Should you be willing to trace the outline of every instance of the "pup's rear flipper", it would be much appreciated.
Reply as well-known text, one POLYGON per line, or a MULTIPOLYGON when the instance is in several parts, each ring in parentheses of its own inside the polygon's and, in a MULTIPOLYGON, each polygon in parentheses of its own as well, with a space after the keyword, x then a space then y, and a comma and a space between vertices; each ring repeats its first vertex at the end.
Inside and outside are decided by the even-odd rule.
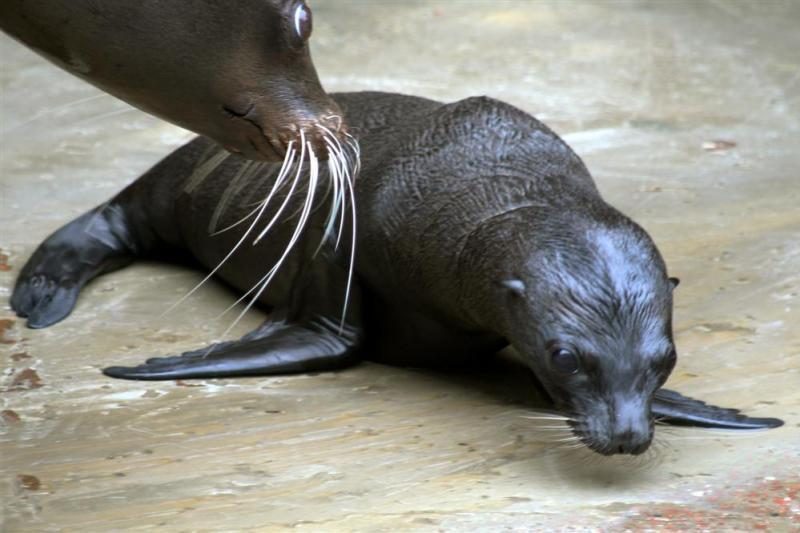
POLYGON ((340 334, 325 327, 318 328, 293 324, 278 324, 261 328, 237 341, 219 343, 202 349, 184 353, 180 356, 151 358, 141 365, 130 367, 117 366, 105 368, 102 372, 110 377, 135 380, 173 380, 178 379, 287 374, 341 369, 356 364, 360 360, 356 354, 357 334, 352 331, 340 334))
POLYGON ((781 427, 784 421, 776 418, 754 418, 741 414, 739 410, 714 406, 682 395, 674 391, 661 389, 656 392, 652 407, 652 411, 654 416, 669 424, 712 428, 735 429, 763 429, 781 427))

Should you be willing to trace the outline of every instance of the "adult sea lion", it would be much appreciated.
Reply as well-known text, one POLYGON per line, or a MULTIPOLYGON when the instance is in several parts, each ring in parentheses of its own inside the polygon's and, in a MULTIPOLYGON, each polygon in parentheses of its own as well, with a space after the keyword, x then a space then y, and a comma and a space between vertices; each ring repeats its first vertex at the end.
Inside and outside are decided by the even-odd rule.
MULTIPOLYGON (((568 417, 572 430, 589 448, 603 454, 640 454, 651 444, 655 416, 686 424, 732 428, 764 428, 782 425, 780 419, 744 417, 735 410, 714 407, 661 388, 677 362, 672 333, 672 292, 677 281, 668 277, 664 261, 646 231, 604 201, 582 161, 554 132, 522 111, 490 98, 470 98, 449 105, 411 96, 368 92, 335 95, 363 146, 363 167, 353 197, 358 201, 355 276, 350 287, 349 255, 351 240, 350 219, 335 218, 337 230, 323 210, 308 209, 311 194, 338 200, 335 164, 322 171, 320 181, 303 180, 300 189, 288 190, 292 171, 274 166, 237 192, 220 224, 230 229, 210 236, 207 229, 224 193, 222 185, 240 174, 239 162, 227 161, 214 175, 187 194, 185 184, 210 142, 200 137, 173 153, 101 208, 94 209, 58 230, 38 248, 21 272, 12 297, 12 308, 33 327, 48 326, 70 313, 81 287, 92 278, 145 255, 158 257, 163 250, 184 250, 239 290, 254 294, 275 311, 266 323, 241 339, 171 357, 150 359, 136 367, 108 367, 103 372, 118 378, 153 380, 307 372, 344 368, 365 358, 391 364, 450 367, 492 355, 510 342, 556 404, 568 417), (271 226, 264 241, 249 245, 265 224, 271 226), (270 202, 254 204, 267 215, 259 220, 251 198, 270 198, 270 202), (264 291, 267 271, 273 278, 264 291)), ((304 168, 316 172, 312 160, 304 168)))
POLYGON ((321 87, 309 51, 308 42, 312 28, 312 13, 303 0, 240 0, 236 2, 155 0, 100 1, 92 0, 3 0, 0 4, 0 29, 57 65, 109 93, 141 109, 214 140, 220 144, 251 159, 282 161, 287 143, 304 130, 321 156, 327 153, 318 132, 318 124, 335 132, 343 127, 340 109, 321 87))

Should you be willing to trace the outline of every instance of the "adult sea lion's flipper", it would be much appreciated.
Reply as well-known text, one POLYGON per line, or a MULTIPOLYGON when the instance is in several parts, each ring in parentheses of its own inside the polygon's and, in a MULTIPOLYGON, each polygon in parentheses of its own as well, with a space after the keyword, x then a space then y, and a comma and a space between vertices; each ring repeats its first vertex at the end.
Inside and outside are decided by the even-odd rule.
POLYGON ((712 428, 733 429, 763 429, 780 427, 785 422, 776 418, 759 418, 751 417, 741 414, 740 410, 709 405, 704 402, 684 396, 672 390, 661 389, 656 392, 652 407, 653 415, 670 424, 712 428))
POLYGON ((178 356, 151 358, 143 364, 133 367, 114 366, 103 369, 104 374, 117 378, 137 380, 163 380, 241 376, 287 374, 334 370, 354 365, 361 360, 356 353, 358 334, 356 330, 346 327, 340 334, 337 323, 290 324, 273 322, 265 325, 237 341, 225 342, 188 352, 178 356))

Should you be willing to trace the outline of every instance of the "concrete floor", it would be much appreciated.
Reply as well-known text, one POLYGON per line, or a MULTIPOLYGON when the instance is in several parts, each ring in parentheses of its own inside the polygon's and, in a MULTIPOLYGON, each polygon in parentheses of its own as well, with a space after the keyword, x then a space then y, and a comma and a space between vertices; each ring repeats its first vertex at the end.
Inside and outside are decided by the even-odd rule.
MULTIPOLYGON (((658 446, 642 460, 600 458, 584 451, 559 451, 535 421, 527 419, 526 383, 501 366, 484 376, 453 376, 367 364, 342 373, 279 378, 143 383, 110 380, 98 373, 100 367, 193 348, 217 338, 229 324, 214 317, 232 301, 232 294, 213 285, 163 319, 159 314, 201 278, 200 273, 157 264, 139 264, 91 284, 70 319, 47 330, 27 330, 7 306, 13 280, 37 244, 54 229, 113 194, 190 135, 138 112, 63 73, 6 38, 0 38, 0 200, 0 447, 0 531, 147 529, 288 529, 329 531, 601 529, 605 530, 800 529, 800 75, 800 3, 795 1, 549 2, 441 2, 315 0, 314 58, 328 90, 381 89, 451 100, 486 93, 527 109, 565 136, 591 168, 606 198, 649 229, 681 284, 676 296, 675 323, 680 360, 668 386, 699 398, 787 421, 781 430, 744 434, 686 429, 658 430, 658 446)), ((233 334, 240 334, 261 321, 256 311, 233 334)))

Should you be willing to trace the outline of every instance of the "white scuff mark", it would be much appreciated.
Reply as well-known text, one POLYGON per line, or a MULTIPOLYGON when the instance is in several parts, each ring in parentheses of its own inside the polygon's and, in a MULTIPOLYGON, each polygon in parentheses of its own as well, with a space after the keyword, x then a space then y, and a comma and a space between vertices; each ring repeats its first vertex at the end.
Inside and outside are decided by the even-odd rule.
POLYGON ((610 149, 617 149, 623 146, 645 145, 649 143, 647 136, 640 131, 630 128, 602 128, 579 131, 565 134, 562 137, 564 141, 574 149, 578 153, 585 154, 610 149))
POLYGON ((773 321, 764 323, 757 326, 756 330, 758 334, 769 332, 781 330, 784 326, 784 321, 780 320, 776 320, 778 321, 773 321))
POLYGON ((230 383, 223 385, 213 384, 215 383, 202 382, 201 384, 203 388, 201 390, 207 393, 214 394, 223 391, 228 391, 232 389, 240 389, 244 386, 234 383, 230 383))
POLYGON ((123 401, 133 400, 141 398, 147 393, 147 390, 131 390, 127 391, 123 391, 114 393, 101 397, 101 400, 112 401, 118 400, 123 401))
POLYGON ((212 489, 209 494, 213 496, 220 495, 233 495, 237 494, 237 492, 231 489, 212 489))
POLYGON ((231 483, 234 487, 242 487, 244 488, 249 487, 260 486, 263 482, 260 480, 246 481, 232 480, 231 483))

